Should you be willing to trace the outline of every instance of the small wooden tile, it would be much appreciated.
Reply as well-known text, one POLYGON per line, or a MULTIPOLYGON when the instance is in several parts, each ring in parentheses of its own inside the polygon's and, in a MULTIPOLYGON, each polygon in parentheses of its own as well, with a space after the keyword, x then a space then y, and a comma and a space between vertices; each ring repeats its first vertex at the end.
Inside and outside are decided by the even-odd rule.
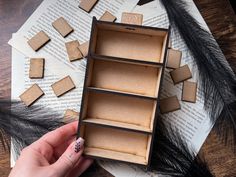
POLYGON ((108 11, 104 11, 106 12, 101 16, 99 20, 101 21, 114 22, 116 19, 116 17, 109 12, 108 11))
POLYGON ((47 34, 43 31, 41 31, 38 33, 29 40, 27 41, 29 42, 27 42, 34 51, 37 51, 42 47, 48 42, 50 41, 50 39, 47 34))
POLYGON ((160 100, 160 110, 162 114, 174 111, 181 109, 181 107, 178 99, 177 96, 174 96, 166 98, 160 100))
POLYGON ((181 67, 174 70, 170 72, 171 77, 175 85, 176 84, 177 84, 191 78, 192 76, 191 72, 188 66, 189 65, 185 65, 181 67))
POLYGON ((172 69, 176 69, 180 67, 181 60, 182 56, 182 52, 178 50, 170 49, 168 49, 168 52, 167 63, 166 67, 172 69))
POLYGON ((94 6, 95 6, 98 1, 99 0, 81 0, 80 4, 79 5, 80 8, 87 12, 90 12, 94 6))
POLYGON ((40 79, 44 77, 44 66, 45 62, 44 58, 31 58, 30 61, 29 77, 29 78, 34 79, 40 79))
POLYGON ((73 61, 83 58, 83 56, 78 47, 81 45, 79 44, 78 40, 74 40, 76 41, 72 41, 65 43, 65 44, 67 51, 68 56, 70 61, 73 61))
POLYGON ((131 24, 138 25, 142 25, 143 20, 143 16, 142 14, 132 13, 123 12, 122 14, 121 23, 131 24))
POLYGON ((196 102, 197 88, 197 84, 196 82, 184 81, 183 86, 182 97, 182 101, 190 102, 194 103, 196 102))
POLYGON ((76 120, 80 119, 79 118, 79 113, 73 110, 69 109, 68 108, 65 112, 64 117, 65 122, 70 122, 76 120))
POLYGON ((40 87, 36 84, 33 85, 24 92, 24 93, 19 96, 22 101, 23 101, 25 105, 29 107, 30 106, 37 100, 42 96, 44 95, 44 94, 40 87))
POLYGON ((89 45, 89 41, 85 42, 78 47, 84 57, 86 57, 88 55, 89 45))
POLYGON ((52 26, 64 37, 65 37, 70 34, 74 30, 63 17, 58 18, 56 21, 55 20, 52 24, 52 26))
POLYGON ((70 76, 68 76, 56 82, 51 86, 56 96, 59 97, 66 93, 75 88, 75 86, 70 76))

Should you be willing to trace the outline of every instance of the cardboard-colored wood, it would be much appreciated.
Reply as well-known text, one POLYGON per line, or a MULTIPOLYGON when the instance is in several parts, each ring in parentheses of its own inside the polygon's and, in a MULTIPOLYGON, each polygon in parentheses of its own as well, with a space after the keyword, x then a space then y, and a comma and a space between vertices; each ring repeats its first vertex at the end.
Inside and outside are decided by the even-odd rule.
POLYGON ((75 110, 67 109, 64 114, 64 121, 67 122, 71 122, 75 120, 78 120, 79 118, 79 112, 73 111, 75 110))
MULTIPOLYGON (((157 28, 144 26, 128 24, 116 23, 117 24, 111 23, 105 23, 99 20, 97 26, 93 29, 94 34, 93 39, 93 41, 96 36, 96 31, 103 31, 103 30, 107 31, 107 30, 120 32, 127 33, 137 34, 141 35, 160 36, 164 37, 167 36, 168 32, 167 30, 161 29, 158 30, 157 28)), ((97 42, 95 41, 94 41, 95 43, 97 42)))
POLYGON ((166 57, 168 45, 169 31, 165 29, 161 29, 121 23, 120 24, 98 21, 94 17, 92 27, 86 74, 80 113, 80 120, 78 136, 85 138, 85 145, 84 154, 97 158, 105 158, 139 164, 149 167, 152 152, 153 136, 156 127, 157 105, 159 105, 159 92, 162 80, 162 76, 166 63, 166 57))
POLYGON ((29 39, 27 43, 28 43, 31 48, 35 51, 37 51, 47 43, 51 40, 50 39, 47 34, 43 31, 38 32, 35 36, 34 36, 30 39, 29 39))
POLYGON ((29 78, 34 79, 40 79, 44 77, 44 71, 45 59, 43 58, 31 58, 30 61, 29 77, 29 78))
POLYGON ((102 157, 114 159, 123 161, 136 163, 144 165, 147 165, 148 161, 148 157, 146 156, 147 148, 148 144, 150 143, 149 139, 150 135, 142 133, 132 132, 112 128, 108 128, 99 126, 85 125, 85 128, 83 137, 86 141, 85 142, 85 152, 84 150, 85 155, 94 155, 98 157, 102 157))
POLYGON ((82 44, 78 46, 80 47, 78 47, 83 56, 83 57, 87 57, 89 48, 89 41, 85 42, 82 44))
POLYGON ((89 95, 88 104, 87 102, 88 107, 87 112, 83 118, 83 120, 87 120, 96 119, 94 123, 101 121, 104 125, 106 122, 110 125, 117 126, 119 125, 129 129, 136 127, 140 130, 147 130, 149 133, 153 128, 153 120, 155 117, 154 115, 156 107, 156 100, 146 99, 134 97, 130 97, 121 95, 110 94, 106 93, 90 92, 89 95))
POLYGON ((165 48, 163 44, 165 43, 165 35, 146 35, 134 33, 117 31, 107 30, 99 30, 98 33, 98 37, 96 45, 96 49, 95 53, 99 55, 100 55, 123 58, 139 60, 143 61, 147 61, 159 63, 163 62, 162 55, 162 49, 165 48))
POLYGON ((168 49, 168 52, 167 63, 166 67, 171 69, 175 69, 179 68, 181 63, 182 53, 181 51, 172 49, 168 49))
POLYGON ((188 66, 189 65, 185 65, 181 67, 174 70, 170 72, 171 77, 175 85, 176 84, 177 84, 191 78, 192 76, 191 72, 188 66))
POLYGON ((143 15, 141 14, 135 13, 131 13, 123 12, 122 14, 121 23, 131 24, 136 25, 142 25, 143 19, 143 15))
POLYGON ((85 147, 84 152, 86 155, 95 157, 100 158, 111 159, 119 161, 127 162, 132 163, 143 165, 147 165, 147 161, 144 157, 140 156, 137 156, 133 154, 125 153, 117 151, 115 151, 104 149, 88 147, 85 147))
POLYGON ((37 100, 42 96, 44 95, 44 93, 41 89, 37 84, 34 84, 23 93, 19 96, 21 100, 22 101, 23 101, 25 105, 29 107, 30 106, 37 100))
POLYGON ((116 122, 104 119, 90 118, 88 118, 82 121, 85 123, 87 123, 101 125, 112 127, 118 128, 117 127, 130 130, 143 132, 150 133, 153 131, 150 128, 146 127, 139 126, 137 125, 129 124, 121 122, 116 122))
POLYGON ((171 112, 181 109, 181 107, 178 99, 177 96, 174 96, 166 98, 160 100, 160 110, 162 114, 171 112))
POLYGON ((67 51, 68 56, 70 61, 72 62, 73 61, 78 60, 82 58, 83 58, 83 56, 81 52, 78 47, 81 45, 79 44, 78 40, 73 40, 75 41, 71 41, 66 43, 65 44, 67 51))
POLYGON ((116 19, 116 17, 108 11, 104 11, 106 12, 101 16, 99 20, 101 21, 114 22, 116 19))
POLYGON ((79 7, 87 12, 90 12, 92 9, 96 4, 98 0, 81 0, 80 5, 79 3, 79 7))
POLYGON ((135 94, 143 95, 153 97, 158 97, 159 84, 160 82, 161 68, 146 66, 130 64, 117 62, 104 61, 100 60, 95 60, 93 65, 93 69, 91 79, 91 83, 88 83, 89 86, 106 89, 125 92, 135 94))
POLYGON ((184 81, 183 86, 182 97, 182 101, 190 102, 194 103, 196 102, 197 90, 197 84, 196 82, 184 81))
POLYGON ((58 81, 51 85, 52 88, 56 96, 59 97, 75 88, 75 85, 72 80, 70 76, 68 76, 58 81))
POLYGON ((52 26, 64 37, 65 37, 70 34, 74 30, 66 20, 62 17, 59 18, 52 23, 52 26))

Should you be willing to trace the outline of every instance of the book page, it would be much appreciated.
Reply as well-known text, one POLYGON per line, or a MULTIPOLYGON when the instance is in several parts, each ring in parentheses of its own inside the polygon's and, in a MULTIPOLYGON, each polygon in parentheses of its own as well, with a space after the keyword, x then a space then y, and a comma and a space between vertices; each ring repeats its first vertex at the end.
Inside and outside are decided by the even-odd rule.
MULTIPOLYGON (((61 97, 56 97, 52 89, 51 85, 62 78, 59 76, 52 74, 49 70, 45 69, 45 74, 44 79, 29 79, 29 68, 30 58, 24 55, 12 47, 12 81, 11 100, 20 100, 19 97, 23 92, 35 83, 37 83, 43 91, 44 95, 38 100, 33 105, 38 105, 49 108, 53 111, 57 112, 57 114, 63 117, 65 110, 70 109, 79 112, 82 95, 84 80, 84 73, 86 68, 86 64, 84 60, 84 66, 80 69, 84 71, 82 75, 79 73, 74 74, 77 79, 76 84, 76 88, 67 93, 61 97)), ((16 154, 14 152, 11 148, 11 167, 13 167, 17 158, 16 154)))
POLYGON ((90 13, 88 13, 79 8, 79 1, 73 0, 44 0, 41 4, 37 9, 26 22, 18 31, 9 42, 10 45, 18 50, 27 56, 32 57, 42 57, 46 58, 46 66, 53 73, 57 75, 65 75, 74 71, 80 72, 80 68, 83 63, 81 60, 70 62, 68 58, 65 46, 65 42, 74 40, 78 40, 81 44, 89 40, 92 20, 92 17, 95 16, 98 20, 102 14, 107 10, 113 14, 117 17, 120 17, 122 11, 130 11, 134 8, 138 1, 139 0, 131 0, 127 1, 123 0, 99 0, 99 1, 94 8, 90 13), (48 44, 38 51, 37 52, 33 51, 27 43, 28 40, 41 30, 45 31, 51 40, 48 44), (65 18, 67 22, 71 25, 74 31, 65 38, 64 38, 53 28, 52 23, 60 17, 65 18))

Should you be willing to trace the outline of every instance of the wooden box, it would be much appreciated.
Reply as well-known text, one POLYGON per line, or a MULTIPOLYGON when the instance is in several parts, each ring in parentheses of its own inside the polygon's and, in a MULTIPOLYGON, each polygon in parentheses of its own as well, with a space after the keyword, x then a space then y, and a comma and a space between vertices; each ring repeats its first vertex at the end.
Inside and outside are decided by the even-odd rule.
POLYGON ((156 117, 158 110, 159 96, 159 92, 165 67, 169 36, 169 29, 164 29, 116 23, 97 21, 94 17, 92 27, 89 52, 83 94, 81 106, 78 136, 85 138, 85 145, 84 154, 91 157, 110 159, 138 164, 149 167, 152 152, 153 136, 155 131, 156 117))

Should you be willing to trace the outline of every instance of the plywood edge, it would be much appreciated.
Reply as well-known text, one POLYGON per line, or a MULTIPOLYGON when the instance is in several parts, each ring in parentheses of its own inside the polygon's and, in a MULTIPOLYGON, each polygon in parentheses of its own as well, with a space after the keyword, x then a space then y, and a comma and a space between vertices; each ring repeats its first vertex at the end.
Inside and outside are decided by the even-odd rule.
POLYGON ((164 39, 162 46, 162 50, 161 54, 160 63, 163 63, 164 62, 165 54, 166 51, 168 47, 167 45, 168 37, 168 33, 167 33, 164 39))
POLYGON ((136 125, 132 124, 126 123, 115 121, 108 120, 102 119, 91 118, 87 118, 83 120, 83 123, 87 123, 96 124, 103 126, 107 126, 111 127, 124 129, 129 130, 145 133, 151 134, 150 133, 153 131, 150 128, 136 125))
POLYGON ((96 148, 85 147, 84 152, 85 155, 101 158, 110 159, 126 162, 138 164, 143 165, 147 165, 148 162, 147 161, 145 157, 135 155, 131 154, 125 153, 114 151, 102 149, 96 148))
POLYGON ((107 93, 119 95, 135 97, 142 99, 147 99, 156 100, 157 98, 158 97, 154 97, 150 95, 136 94, 138 93, 127 92, 115 90, 108 89, 95 87, 87 87, 86 89, 90 91, 98 92, 103 93, 107 93))
POLYGON ((147 148, 146 157, 146 161, 148 161, 149 163, 150 153, 152 141, 153 136, 149 136, 148 139, 147 147, 146 150, 147 148))
POLYGON ((137 65, 149 66, 156 67, 161 67, 163 66, 163 62, 158 62, 143 60, 127 58, 124 58, 112 56, 103 55, 95 53, 92 53, 91 55, 92 59, 97 59, 99 60, 110 61, 124 63, 132 64, 137 65))

